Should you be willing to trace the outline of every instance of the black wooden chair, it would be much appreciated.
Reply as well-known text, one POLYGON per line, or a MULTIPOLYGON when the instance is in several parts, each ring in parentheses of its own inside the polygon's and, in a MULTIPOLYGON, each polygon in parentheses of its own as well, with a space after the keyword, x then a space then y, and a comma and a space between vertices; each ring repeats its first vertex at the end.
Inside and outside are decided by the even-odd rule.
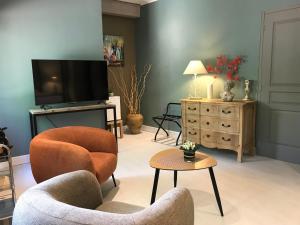
POLYGON ((159 133, 160 129, 164 129, 163 130, 167 135, 169 138, 169 134, 163 126, 164 121, 173 122, 176 124, 177 124, 180 129, 180 131, 176 141, 176 145, 178 145, 178 142, 182 132, 181 129, 181 104, 179 103, 168 103, 166 110, 166 112, 161 116, 156 116, 152 117, 153 120, 158 126, 157 132, 156 132, 154 140, 156 141, 158 133, 159 133))

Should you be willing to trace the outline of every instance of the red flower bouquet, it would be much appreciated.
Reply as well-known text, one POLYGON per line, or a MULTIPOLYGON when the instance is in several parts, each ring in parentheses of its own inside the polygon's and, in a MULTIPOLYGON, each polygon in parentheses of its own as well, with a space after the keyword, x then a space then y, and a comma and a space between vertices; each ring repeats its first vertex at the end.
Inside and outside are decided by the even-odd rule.
POLYGON ((239 80, 240 78, 238 74, 240 67, 241 64, 245 62, 245 58, 242 56, 236 56, 233 60, 229 60, 225 55, 221 55, 216 58, 216 62, 215 66, 213 66, 210 64, 207 65, 206 68, 209 73, 224 74, 226 74, 227 78, 227 80, 239 80))
POLYGON ((224 91, 225 92, 221 93, 221 98, 225 101, 232 101, 234 97, 234 93, 231 92, 231 89, 234 87, 235 83, 234 81, 239 81, 240 78, 238 74, 240 67, 241 64, 245 62, 245 58, 242 56, 236 56, 233 60, 229 60, 225 55, 221 55, 216 58, 216 62, 214 67, 210 64, 207 65, 206 68, 209 73, 222 74, 226 74, 227 79, 224 84, 224 91))

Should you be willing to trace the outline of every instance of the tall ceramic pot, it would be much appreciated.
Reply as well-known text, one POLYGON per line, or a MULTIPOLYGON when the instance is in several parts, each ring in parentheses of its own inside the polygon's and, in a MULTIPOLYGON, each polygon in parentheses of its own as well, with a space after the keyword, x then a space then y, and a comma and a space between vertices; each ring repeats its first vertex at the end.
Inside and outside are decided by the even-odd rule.
POLYGON ((143 118, 142 114, 128 114, 126 118, 128 128, 130 132, 130 133, 135 134, 139 134, 141 132, 141 128, 143 124, 143 118))

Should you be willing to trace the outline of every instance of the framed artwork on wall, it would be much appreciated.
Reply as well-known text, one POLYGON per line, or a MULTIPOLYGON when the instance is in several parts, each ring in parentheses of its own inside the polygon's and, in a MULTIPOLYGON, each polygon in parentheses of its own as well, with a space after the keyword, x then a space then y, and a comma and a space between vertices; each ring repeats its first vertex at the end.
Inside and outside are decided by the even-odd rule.
POLYGON ((104 35, 103 38, 103 44, 104 58, 107 62, 108 66, 124 66, 124 37, 120 36, 112 35, 104 35))

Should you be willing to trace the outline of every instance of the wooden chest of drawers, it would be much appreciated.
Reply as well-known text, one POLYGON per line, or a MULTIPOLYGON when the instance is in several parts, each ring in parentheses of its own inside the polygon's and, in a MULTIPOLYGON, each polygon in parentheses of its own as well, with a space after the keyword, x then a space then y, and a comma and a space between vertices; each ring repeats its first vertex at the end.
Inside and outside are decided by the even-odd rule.
POLYGON ((255 153, 255 125, 256 105, 256 101, 242 101, 224 102, 221 100, 194 100, 184 99, 181 101, 182 105, 182 129, 183 141, 191 141, 209 148, 227 149, 232 150, 237 152, 237 159, 240 163, 242 160, 243 153, 248 153, 252 155, 255 153))

